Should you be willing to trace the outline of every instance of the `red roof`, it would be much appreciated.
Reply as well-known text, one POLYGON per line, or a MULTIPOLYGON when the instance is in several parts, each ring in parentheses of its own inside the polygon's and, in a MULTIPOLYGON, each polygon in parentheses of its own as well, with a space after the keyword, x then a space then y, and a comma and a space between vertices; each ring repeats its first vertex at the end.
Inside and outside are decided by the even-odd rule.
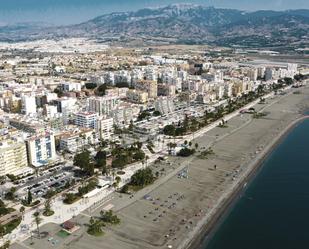
POLYGON ((75 226, 75 224, 73 222, 69 221, 65 221, 62 225, 64 229, 65 229, 69 230, 74 228, 75 226))

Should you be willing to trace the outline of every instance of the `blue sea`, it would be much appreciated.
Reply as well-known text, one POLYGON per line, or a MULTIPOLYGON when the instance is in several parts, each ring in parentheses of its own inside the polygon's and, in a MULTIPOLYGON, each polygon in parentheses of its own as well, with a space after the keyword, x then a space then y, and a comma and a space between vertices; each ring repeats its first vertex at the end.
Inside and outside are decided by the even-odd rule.
POLYGON ((277 148, 273 151, 265 161, 260 172, 248 187, 224 220, 208 243, 203 243, 200 248, 207 249, 309 249, 309 119, 301 123, 293 129, 277 148))

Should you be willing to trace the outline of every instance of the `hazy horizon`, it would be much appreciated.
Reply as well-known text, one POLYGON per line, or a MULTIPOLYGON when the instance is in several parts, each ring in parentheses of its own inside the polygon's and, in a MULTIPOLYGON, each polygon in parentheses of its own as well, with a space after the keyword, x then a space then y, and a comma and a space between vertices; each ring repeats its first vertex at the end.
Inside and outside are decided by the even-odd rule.
POLYGON ((148 7, 157 7, 177 3, 186 3, 199 4, 207 6, 212 6, 220 8, 231 8, 251 11, 260 10, 276 10, 299 9, 309 9, 309 1, 303 0, 274 0, 276 1, 262 0, 257 1, 251 0, 197 0, 186 1, 176 0, 116 0, 111 2, 107 0, 0 0, 1 5, 0 14, 0 25, 13 24, 27 22, 42 22, 57 25, 76 24, 93 18, 100 15, 117 11, 131 11, 148 7))

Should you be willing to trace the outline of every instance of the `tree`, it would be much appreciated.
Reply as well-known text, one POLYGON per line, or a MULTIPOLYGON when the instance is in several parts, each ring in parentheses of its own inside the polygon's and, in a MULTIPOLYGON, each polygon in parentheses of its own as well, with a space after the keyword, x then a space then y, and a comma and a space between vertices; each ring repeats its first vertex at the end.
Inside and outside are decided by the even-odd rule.
POLYGON ((62 90, 57 88, 54 90, 54 94, 55 92, 60 99, 64 94, 62 90))
POLYGON ((22 218, 24 216, 25 208, 24 206, 21 206, 19 210, 22 215, 22 218))
POLYGON ((47 199, 44 204, 44 210, 43 215, 48 216, 50 216, 54 214, 54 212, 51 208, 51 199, 47 199))
POLYGON ((102 167, 101 168, 102 175, 108 175, 108 170, 106 166, 106 165, 102 167))
POLYGON ((134 125, 134 124, 133 120, 130 120, 129 128, 128 126, 129 131, 133 131, 134 125))
POLYGON ((10 211, 8 208, 7 209, 5 204, 1 199, 0 201, 0 216, 2 216, 8 214, 10 211))
POLYGON ((115 189, 119 188, 118 187, 118 183, 117 182, 113 182, 112 187, 115 189))
POLYGON ((123 186, 121 190, 121 193, 128 193, 129 189, 129 188, 128 184, 127 184, 123 186))
POLYGON ((153 183, 155 179, 153 175, 152 170, 149 168, 144 168, 146 169, 141 169, 136 172, 136 173, 132 175, 131 179, 131 183, 132 185, 144 187, 145 186, 153 183))
POLYGON ((99 96, 104 96, 105 94, 106 88, 107 90, 107 85, 105 84, 103 84, 99 86, 96 90, 96 94, 99 96))
POLYGON ((199 144, 197 143, 195 143, 195 149, 197 150, 199 146, 199 144))
POLYGON ((1 224, 0 225, 0 238, 2 239, 4 236, 6 232, 5 226, 1 224))
POLYGON ((140 121, 147 118, 148 117, 152 115, 148 112, 150 111, 143 111, 138 115, 137 120, 140 121))
POLYGON ((184 157, 188 157, 194 154, 196 152, 194 151, 196 150, 187 148, 183 148, 176 154, 179 156, 184 157))
POLYGON ((147 155, 145 157, 146 166, 147 168, 148 159, 149 161, 149 156, 147 155))
POLYGON ((65 195, 64 193, 64 198, 63 202, 67 204, 71 204, 75 202, 76 201, 78 197, 73 193, 66 193, 65 195))
POLYGON ((116 225, 120 223, 120 219, 116 216, 118 215, 114 215, 112 210, 106 211, 105 213, 102 209, 100 212, 101 218, 102 221, 106 223, 113 224, 111 225, 116 225))
POLYGON ((176 129, 174 125, 166 125, 163 129, 163 133, 166 135, 170 136, 174 136, 175 134, 175 129, 176 129))
POLYGON ((34 219, 34 223, 35 222, 37 227, 37 231, 39 238, 41 238, 39 226, 42 220, 40 216, 40 214, 38 211, 33 214, 34 219))
MULTIPOLYGON (((46 195, 45 193, 44 198, 50 199, 52 197, 58 193, 54 190, 52 189, 48 189, 50 190, 47 190, 46 195)), ((69 181, 65 184, 69 184, 64 186, 66 187, 64 188, 69 188, 70 186, 70 182, 69 181)))
POLYGON ((301 74, 298 74, 294 76, 294 78, 296 81, 300 81, 306 78, 306 76, 301 74))
POLYGON ((35 170, 35 174, 38 179, 39 176, 39 170, 36 166, 35 170))
POLYGON ((32 199, 32 194, 29 188, 27 198, 27 204, 30 205, 31 205, 33 198, 32 199))
POLYGON ((141 150, 137 151, 133 156, 133 159, 137 161, 143 160, 145 157, 145 153, 141 150))
POLYGON ((118 82, 117 84, 116 82, 116 87, 121 88, 129 88, 129 84, 126 82, 118 82))
POLYGON ((284 81, 287 85, 290 85, 294 83, 292 78, 286 77, 285 76, 284 81))
POLYGON ((0 247, 2 249, 9 249, 11 244, 10 240, 8 240, 1 246, 3 247, 0 247))
POLYGON ((161 115, 160 111, 157 111, 157 110, 153 112, 153 116, 160 116, 161 115))
POLYGON ((86 150, 80 153, 75 155, 74 160, 74 165, 79 167, 89 175, 93 175, 94 171, 94 166, 91 162, 90 164, 90 152, 86 150))
POLYGON ((97 168, 101 168, 105 166, 106 166, 106 151, 102 150, 104 151, 100 150, 100 152, 99 150, 94 158, 96 162, 96 166, 97 168))
POLYGON ((103 231, 102 228, 104 225, 101 220, 96 219, 96 221, 92 216, 90 219, 88 228, 87 233, 94 236, 99 236, 103 235, 103 231))
POLYGON ((97 86, 97 84, 95 83, 85 83, 86 90, 87 89, 95 89, 97 86))
POLYGON ((13 201, 15 199, 15 195, 16 189, 15 187, 11 187, 9 191, 5 194, 5 199, 13 201))
POLYGON ((120 176, 116 176, 115 179, 115 181, 119 184, 121 181, 121 177, 120 176))

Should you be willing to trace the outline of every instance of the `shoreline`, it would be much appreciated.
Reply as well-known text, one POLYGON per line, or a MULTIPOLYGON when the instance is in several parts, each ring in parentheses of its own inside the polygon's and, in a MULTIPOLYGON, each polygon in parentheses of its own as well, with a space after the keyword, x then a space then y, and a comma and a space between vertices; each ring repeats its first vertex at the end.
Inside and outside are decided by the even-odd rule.
POLYGON ((229 213, 237 202, 242 193, 246 188, 245 184, 250 184, 255 178, 259 172, 262 168, 264 162, 267 158, 280 144, 289 134, 295 127, 305 120, 309 119, 309 115, 303 114, 304 115, 293 121, 282 131, 278 134, 270 144, 266 146, 254 160, 250 163, 248 167, 243 173, 238 182, 237 180, 228 193, 220 198, 215 206, 208 215, 203 218, 198 224, 187 239, 183 241, 182 245, 179 246, 178 249, 203 249, 202 245, 207 245, 229 213))

